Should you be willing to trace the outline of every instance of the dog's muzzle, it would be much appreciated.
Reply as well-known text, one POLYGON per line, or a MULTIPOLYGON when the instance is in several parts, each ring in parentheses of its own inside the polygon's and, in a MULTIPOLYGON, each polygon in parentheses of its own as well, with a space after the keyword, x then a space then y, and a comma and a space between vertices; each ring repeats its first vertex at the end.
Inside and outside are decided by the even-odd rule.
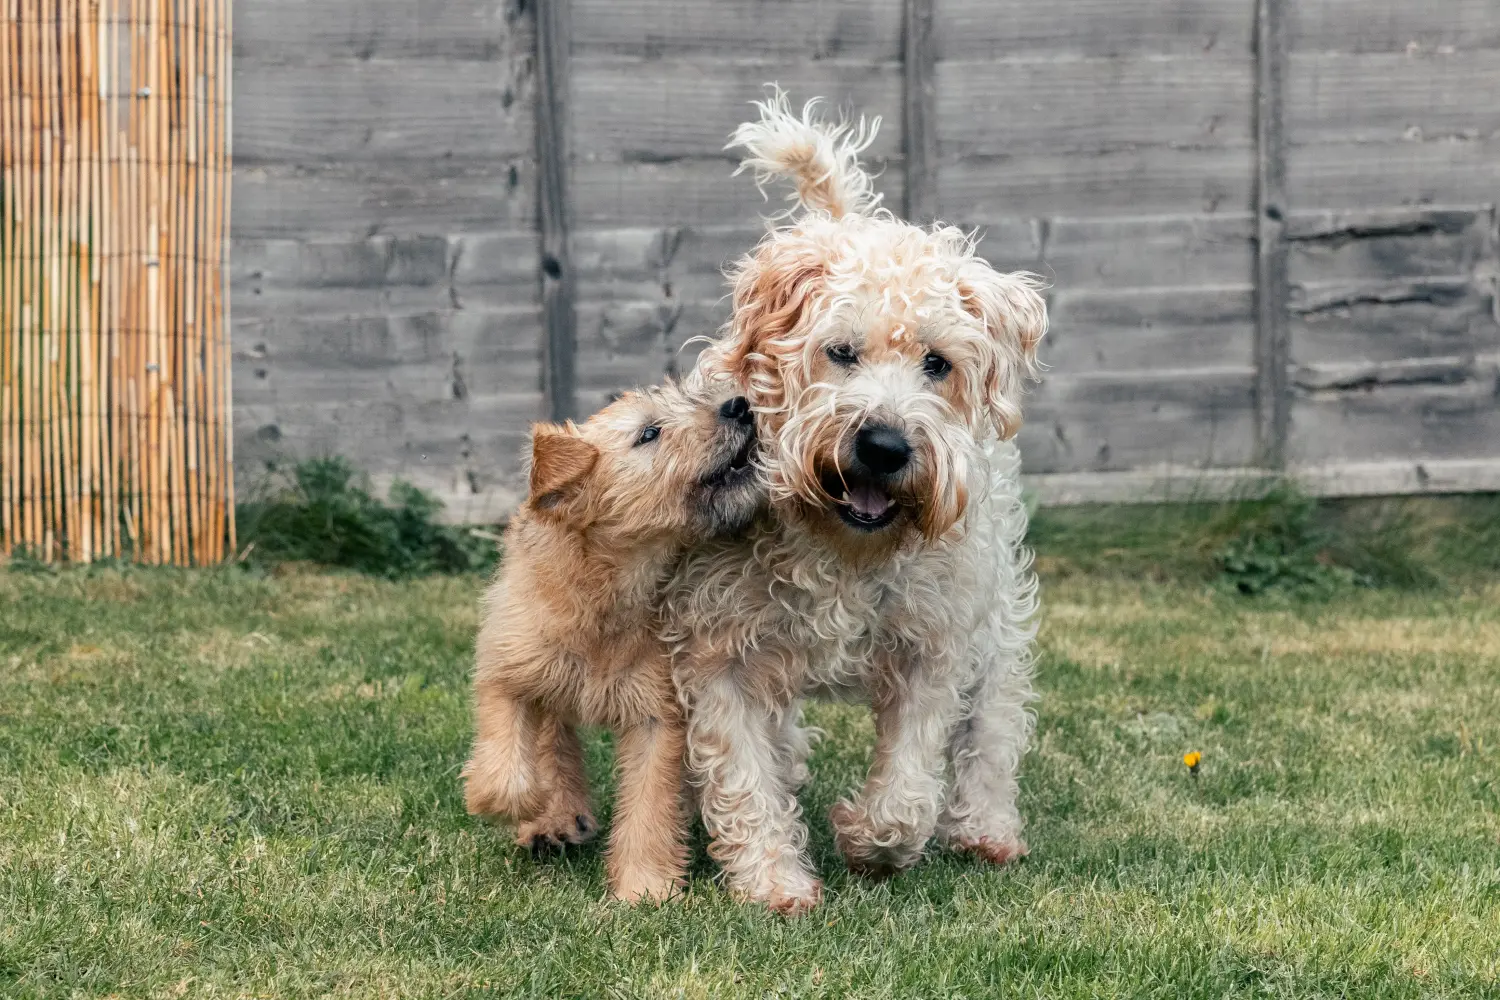
POLYGON ((876 531, 892 523, 900 513, 900 506, 893 493, 893 484, 910 462, 913 449, 901 431, 887 424, 866 424, 856 433, 849 467, 823 475, 823 488, 836 502, 837 513, 847 525, 861 531, 876 531))

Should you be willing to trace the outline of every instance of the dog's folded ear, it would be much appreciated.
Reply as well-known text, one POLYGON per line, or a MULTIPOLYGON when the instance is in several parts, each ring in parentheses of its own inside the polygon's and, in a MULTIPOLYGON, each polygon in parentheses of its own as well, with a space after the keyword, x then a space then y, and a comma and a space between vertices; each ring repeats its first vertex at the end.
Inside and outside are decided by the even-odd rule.
POLYGON ((1044 283, 1037 276, 1024 272, 1005 273, 995 271, 984 261, 976 259, 964 268, 958 281, 964 309, 983 323, 994 351, 986 364, 983 378, 985 406, 996 429, 1002 438, 1009 439, 1019 430, 1022 418, 1020 397, 1025 381, 1039 378, 1043 367, 1038 360, 1038 346, 1048 328, 1047 304, 1041 293, 1044 283))
POLYGON ((533 508, 543 511, 555 510, 580 492, 586 478, 597 463, 599 452, 595 446, 579 437, 575 429, 568 425, 538 424, 533 428, 529 503, 533 508))

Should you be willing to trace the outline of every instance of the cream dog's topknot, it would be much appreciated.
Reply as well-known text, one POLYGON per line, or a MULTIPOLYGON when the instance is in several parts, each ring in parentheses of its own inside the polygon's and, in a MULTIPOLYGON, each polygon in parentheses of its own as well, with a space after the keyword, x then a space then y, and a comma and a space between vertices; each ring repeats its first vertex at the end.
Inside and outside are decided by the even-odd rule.
MULTIPOLYGON (((791 109, 787 93, 770 83, 771 94, 766 100, 753 102, 760 113, 760 120, 743 123, 736 128, 726 149, 742 148, 747 152, 735 174, 751 170, 758 188, 781 177, 793 180, 796 190, 788 198, 808 211, 828 213, 833 219, 868 214, 878 209, 882 196, 874 191, 872 177, 860 166, 859 157, 875 140, 882 120, 878 117, 831 123, 818 119, 816 113, 823 100, 817 97, 805 103, 800 116, 791 109)), ((795 213, 795 206, 785 214, 795 213)))

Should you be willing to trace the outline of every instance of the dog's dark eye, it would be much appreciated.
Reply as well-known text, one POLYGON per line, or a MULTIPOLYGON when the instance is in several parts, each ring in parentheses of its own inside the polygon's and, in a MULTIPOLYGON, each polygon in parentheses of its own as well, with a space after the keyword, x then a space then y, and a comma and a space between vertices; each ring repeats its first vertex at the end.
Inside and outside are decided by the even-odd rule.
POLYGON ((839 344, 828 347, 826 354, 833 363, 842 367, 851 367, 858 362, 858 355, 855 349, 850 344, 839 344))
POLYGON ((952 368, 952 364, 944 357, 936 353, 928 353, 923 361, 923 371, 930 377, 936 380, 942 380, 948 375, 952 368))
POLYGON ((642 429, 635 443, 636 446, 648 444, 658 439, 660 432, 659 426, 653 425, 649 425, 642 429))

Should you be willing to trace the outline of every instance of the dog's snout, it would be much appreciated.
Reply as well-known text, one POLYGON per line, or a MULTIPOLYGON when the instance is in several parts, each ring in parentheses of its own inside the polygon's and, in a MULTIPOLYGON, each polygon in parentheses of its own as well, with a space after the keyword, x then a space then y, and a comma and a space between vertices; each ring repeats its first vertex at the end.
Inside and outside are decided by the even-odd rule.
POLYGON ((855 442, 855 458, 872 472, 879 475, 892 475, 905 467, 910 459, 912 448, 903 435, 895 428, 880 423, 863 427, 858 433, 855 442))
POLYGON ((736 396, 722 404, 719 411, 721 419, 731 423, 749 425, 753 423, 753 416, 748 399, 742 396, 736 396))

